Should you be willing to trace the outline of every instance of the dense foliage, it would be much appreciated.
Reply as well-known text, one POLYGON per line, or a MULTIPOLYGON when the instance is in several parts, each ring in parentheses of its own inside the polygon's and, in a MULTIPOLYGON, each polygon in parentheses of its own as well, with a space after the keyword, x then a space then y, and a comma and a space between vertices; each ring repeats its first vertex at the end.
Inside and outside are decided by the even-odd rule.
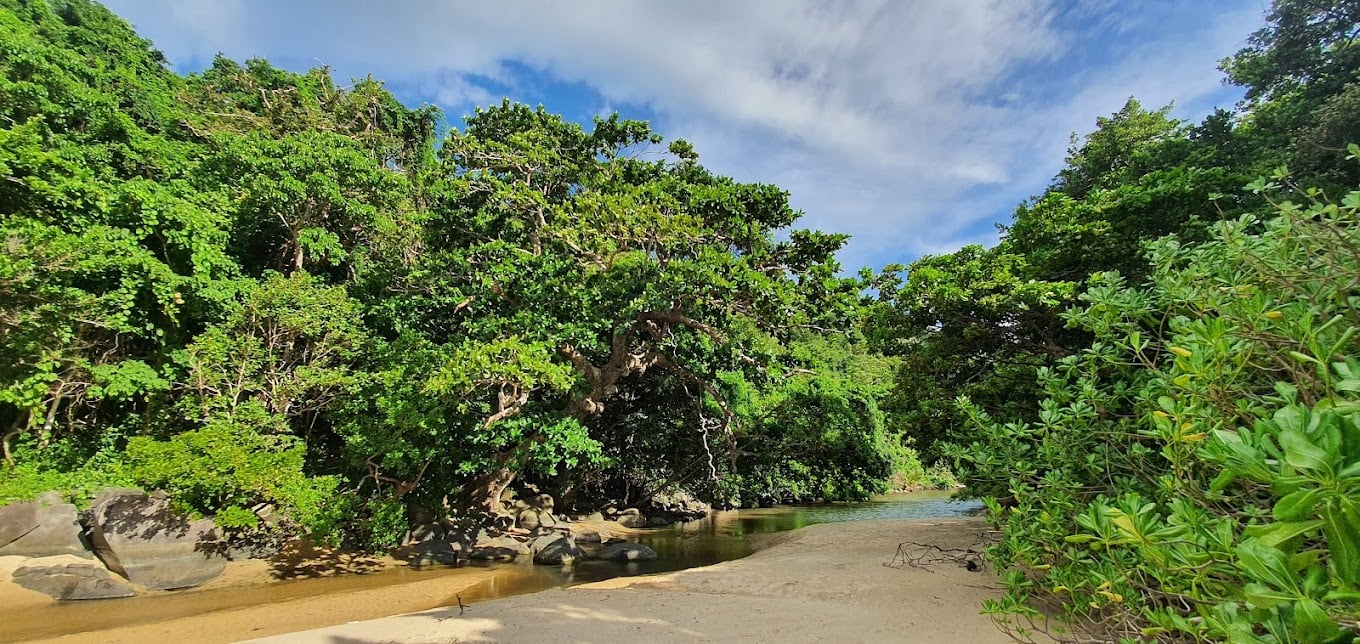
POLYGON ((948 462, 988 505, 1000 539, 989 549, 1011 592, 986 609, 1019 638, 1036 626, 1076 640, 1344 643, 1360 636, 1360 236, 1360 72, 1360 9, 1338 0, 1274 0, 1263 27, 1221 67, 1246 92, 1242 104, 1190 124, 1131 100, 1070 146, 1066 164, 1046 191, 1021 204, 996 247, 974 246, 847 279, 834 257, 846 237, 798 229, 785 191, 712 174, 684 140, 666 142, 645 123, 613 116, 583 127, 543 109, 502 102, 449 127, 434 107, 406 107, 372 78, 340 86, 323 67, 302 74, 220 58, 201 73, 180 77, 120 19, 87 0, 0 0, 0 475, 0 504, 57 489, 79 502, 104 485, 156 487, 228 528, 251 529, 263 508, 278 508, 314 533, 370 549, 391 545, 417 516, 497 512, 501 491, 519 482, 552 492, 565 509, 637 503, 680 487, 721 505, 859 499, 897 484, 949 483, 948 462))
POLYGON ((1349 642, 1360 636, 1360 417, 1357 413, 1357 241, 1360 174, 1356 101, 1360 91, 1360 15, 1351 1, 1275 0, 1263 28, 1221 66, 1247 93, 1236 112, 1219 111, 1198 124, 1183 123, 1131 101, 1070 147, 1066 165, 1046 192, 1021 205, 995 248, 972 247, 913 263, 904 282, 888 271, 870 335, 876 348, 903 359, 895 392, 882 402, 892 425, 903 426, 932 453, 950 456, 973 495, 986 499, 1001 537, 989 554, 1007 577, 1010 595, 987 609, 1022 640, 1039 628, 1075 641, 1349 642))
POLYGON ((585 128, 547 111, 507 102, 478 111, 455 129, 433 107, 406 108, 372 78, 339 86, 324 68, 297 75, 258 61, 217 60, 201 73, 180 77, 120 19, 89 1, 0 1, 0 212, 6 242, 0 256, 0 421, 4 462, 0 503, 57 488, 79 501, 104 484, 166 489, 180 503, 234 528, 256 525, 255 508, 277 507, 314 531, 377 548, 400 536, 408 510, 423 515, 496 509, 501 490, 520 478, 546 487, 565 507, 646 501, 648 494, 683 485, 723 504, 858 498, 883 489, 896 469, 921 468, 885 429, 878 402, 888 391, 873 381, 892 367, 867 351, 858 330, 863 283, 840 276, 834 256, 845 237, 790 229, 799 216, 776 186, 740 183, 707 171, 689 143, 663 141, 646 123, 610 117, 585 128))

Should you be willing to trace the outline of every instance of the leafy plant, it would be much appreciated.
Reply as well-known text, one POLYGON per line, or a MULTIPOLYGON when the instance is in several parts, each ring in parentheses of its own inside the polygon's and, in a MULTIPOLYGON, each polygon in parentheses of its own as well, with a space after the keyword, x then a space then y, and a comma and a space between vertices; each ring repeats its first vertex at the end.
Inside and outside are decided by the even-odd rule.
MULTIPOLYGON (((1045 590, 1063 596, 1066 620, 1080 628, 1135 639, 1173 639, 1179 635, 1207 641, 1344 642, 1357 637, 1360 572, 1360 401, 1357 380, 1359 301, 1351 291, 1360 280, 1360 192, 1351 192, 1338 204, 1304 190, 1305 206, 1280 199, 1268 220, 1245 216, 1219 225, 1214 242, 1186 245, 1170 237, 1149 246, 1153 275, 1147 288, 1129 287, 1116 273, 1098 276, 1067 319, 1094 335, 1091 347, 1039 373, 1045 393, 1035 423, 994 423, 966 400, 962 401, 983 439, 951 450, 967 467, 965 476, 1010 491, 1012 507, 991 506, 1006 535, 990 554, 1019 573, 1010 579, 1012 598, 988 605, 990 613, 1015 615, 1021 625, 1037 616, 1022 598, 1045 590)), ((1254 188, 1267 194, 1284 187, 1262 180, 1254 188)))

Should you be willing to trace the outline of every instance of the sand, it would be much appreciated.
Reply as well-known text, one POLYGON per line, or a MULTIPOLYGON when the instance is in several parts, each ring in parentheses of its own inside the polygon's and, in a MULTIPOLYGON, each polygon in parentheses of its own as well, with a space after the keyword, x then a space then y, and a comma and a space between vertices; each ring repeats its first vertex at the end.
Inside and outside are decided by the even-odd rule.
POLYGON ((375 644, 382 642, 693 642, 700 641, 803 642, 961 642, 976 644, 1011 642, 979 609, 983 600, 1001 596, 996 576, 946 563, 926 569, 885 567, 900 542, 936 543, 942 547, 966 547, 974 543, 984 524, 977 519, 901 520, 823 524, 797 530, 778 543, 745 559, 656 576, 619 578, 603 582, 472 604, 465 610, 446 608, 353 623, 256 640, 271 643, 375 644))
MULTIPOLYGON (((97 642, 228 642, 267 637, 261 641, 348 644, 391 642, 673 642, 716 641, 963 642, 974 644, 1010 642, 979 610, 982 600, 1000 596, 996 576, 945 563, 926 569, 884 567, 902 541, 935 543, 943 547, 970 547, 985 526, 977 518, 833 523, 757 537, 763 549, 743 559, 661 575, 630 577, 495 600, 480 598, 515 593, 515 579, 502 571, 465 569, 409 574, 399 584, 370 575, 343 575, 303 581, 261 583, 281 572, 260 561, 234 564, 205 590, 167 593, 153 601, 84 602, 56 605, 47 596, 0 583, 0 641, 97 642), (52 619, 62 622, 49 633, 83 632, 34 640, 52 619), (452 604, 459 595, 471 604, 461 615, 457 608, 434 608, 452 604)), ((391 566, 389 561, 334 561, 308 554, 287 563, 308 576, 336 568, 364 570, 391 566)), ((18 558, 0 558, 0 582, 6 577, 18 558)))

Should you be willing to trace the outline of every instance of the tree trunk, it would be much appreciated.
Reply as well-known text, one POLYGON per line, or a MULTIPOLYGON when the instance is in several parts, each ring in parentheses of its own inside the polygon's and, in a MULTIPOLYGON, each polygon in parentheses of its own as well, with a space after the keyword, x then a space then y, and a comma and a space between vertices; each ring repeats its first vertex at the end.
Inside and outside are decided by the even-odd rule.
POLYGON ((500 504, 500 499, 503 492, 515 479, 516 473, 507 468, 502 468, 476 477, 463 486, 462 493, 463 500, 469 510, 485 512, 492 515, 499 514, 503 511, 500 504))

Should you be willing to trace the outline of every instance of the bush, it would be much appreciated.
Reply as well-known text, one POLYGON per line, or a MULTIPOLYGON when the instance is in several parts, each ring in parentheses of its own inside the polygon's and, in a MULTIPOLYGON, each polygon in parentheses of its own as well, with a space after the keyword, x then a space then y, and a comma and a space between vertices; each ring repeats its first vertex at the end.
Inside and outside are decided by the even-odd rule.
MULTIPOLYGON (((1148 256, 1155 268, 1148 287, 1130 287, 1116 274, 1098 275, 1083 299, 1086 308, 1068 313, 1069 324, 1091 331, 1095 339, 1088 349, 1039 374, 1045 394, 1035 423, 995 423, 964 399, 960 404, 981 433, 978 443, 951 447, 969 480, 1011 493, 1009 508, 992 501, 991 514, 1005 532, 990 554, 1008 573, 1010 594, 986 607, 1017 634, 1037 622, 1029 597, 1050 594, 1062 599, 1067 625, 1104 638, 1134 640, 1268 642, 1349 642, 1360 633, 1360 343, 1360 190, 1336 204, 1305 190, 1306 205, 1279 200, 1269 220, 1246 217, 1219 225, 1216 241, 1187 246, 1170 237, 1150 245, 1148 256)), ((1267 195, 1284 188, 1276 182, 1253 185, 1267 195)))
POLYGON ((267 418, 268 414, 259 408, 240 416, 213 420, 202 428, 181 433, 165 441, 138 436, 128 440, 129 478, 144 489, 163 489, 186 509, 215 516, 220 526, 229 529, 256 528, 258 518, 249 508, 260 503, 274 504, 308 528, 327 532, 333 529, 326 520, 328 503, 338 481, 332 477, 307 477, 303 472, 305 447, 300 439, 289 435, 260 433, 260 423, 248 420, 252 415, 267 418))

